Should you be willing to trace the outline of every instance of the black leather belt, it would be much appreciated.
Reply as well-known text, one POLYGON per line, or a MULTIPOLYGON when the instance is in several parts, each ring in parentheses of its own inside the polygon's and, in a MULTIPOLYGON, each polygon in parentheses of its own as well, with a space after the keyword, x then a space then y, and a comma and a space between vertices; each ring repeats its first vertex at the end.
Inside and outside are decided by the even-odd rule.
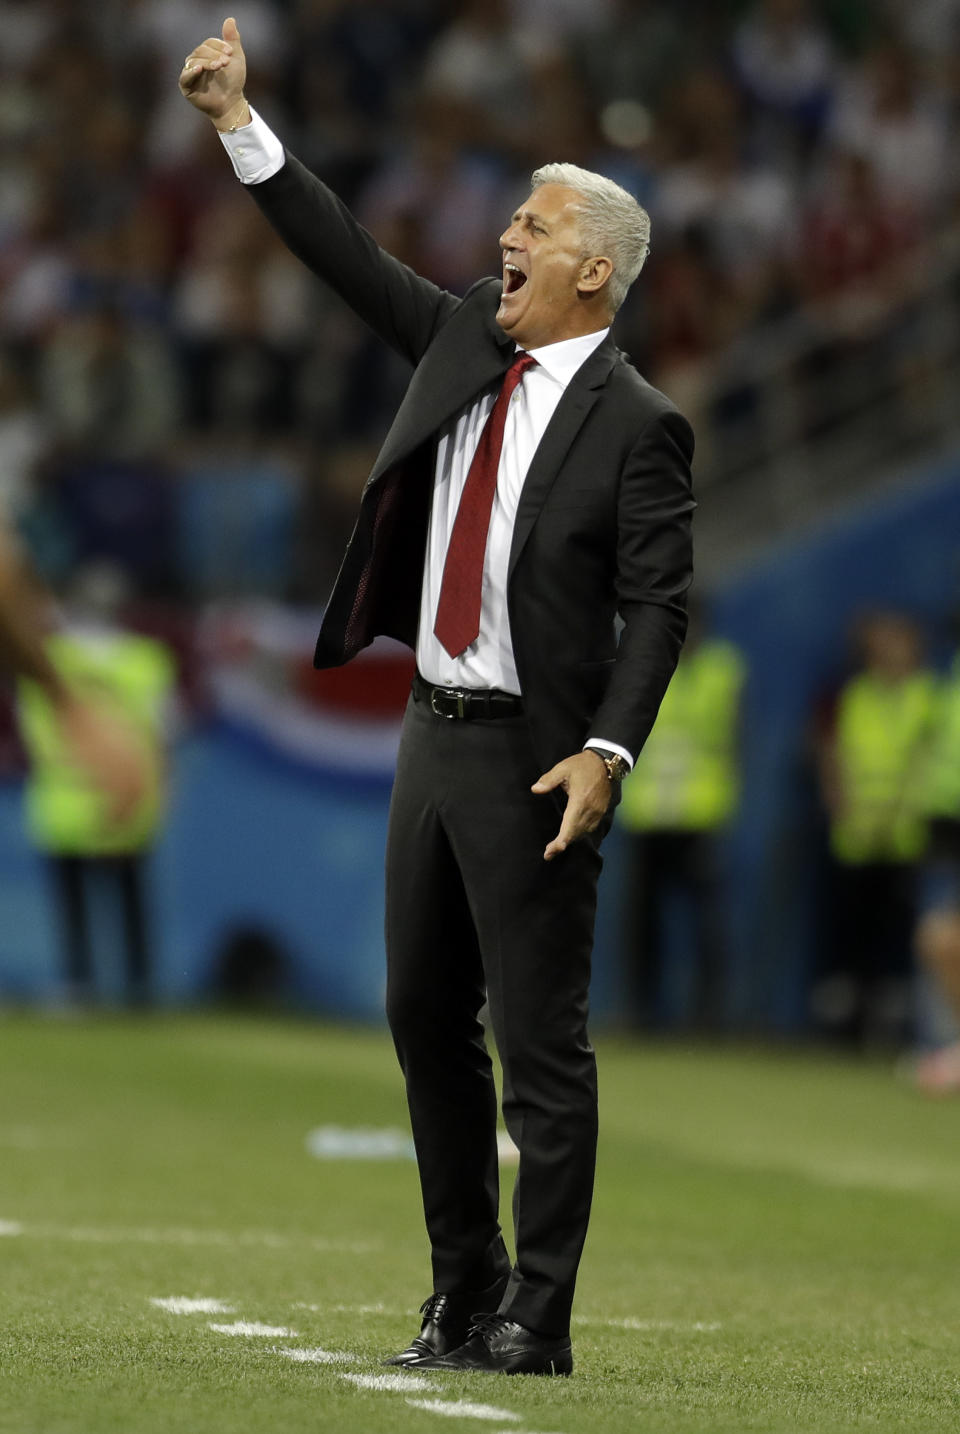
POLYGON ((431 686, 418 673, 414 677, 412 687, 415 700, 426 702, 436 717, 453 720, 493 719, 521 715, 524 709, 522 697, 495 689, 469 689, 431 686))

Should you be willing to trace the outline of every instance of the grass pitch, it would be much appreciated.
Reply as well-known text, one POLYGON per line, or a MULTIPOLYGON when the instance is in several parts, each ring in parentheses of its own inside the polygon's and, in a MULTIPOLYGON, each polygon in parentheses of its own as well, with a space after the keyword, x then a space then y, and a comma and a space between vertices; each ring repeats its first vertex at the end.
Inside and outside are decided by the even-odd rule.
POLYGON ((384 1034, 297 1023, 168 1017, 65 1022, 16 1016, 0 1023, 0 1430, 5 1434, 239 1434, 326 1429, 351 1434, 463 1431, 527 1434, 718 1434, 722 1431, 955 1431, 960 1423, 958 1250, 960 1246, 960 1103, 927 1104, 895 1084, 887 1068, 820 1058, 599 1042, 602 1135, 595 1213, 580 1280, 572 1380, 440 1377, 426 1387, 367 1387, 383 1356, 408 1342, 430 1282, 415 1169, 411 1161, 317 1160, 304 1141, 317 1126, 406 1127, 402 1090, 384 1034), (153 1302, 174 1297, 220 1301, 219 1311, 177 1313, 153 1302), (274 1333, 227 1333, 210 1327, 242 1322, 274 1333))

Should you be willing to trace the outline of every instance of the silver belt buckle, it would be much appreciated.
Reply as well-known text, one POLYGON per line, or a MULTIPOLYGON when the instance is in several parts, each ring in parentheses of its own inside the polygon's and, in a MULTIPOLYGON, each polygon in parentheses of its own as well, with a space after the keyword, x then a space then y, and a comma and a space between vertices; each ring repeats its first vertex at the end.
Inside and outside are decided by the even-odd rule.
POLYGON ((430 696, 431 710, 435 715, 445 720, 452 720, 463 719, 465 715, 464 704, 465 694, 462 690, 454 689, 433 688, 430 696), (444 697, 457 697, 457 709, 456 713, 441 711, 437 705, 438 694, 444 697))

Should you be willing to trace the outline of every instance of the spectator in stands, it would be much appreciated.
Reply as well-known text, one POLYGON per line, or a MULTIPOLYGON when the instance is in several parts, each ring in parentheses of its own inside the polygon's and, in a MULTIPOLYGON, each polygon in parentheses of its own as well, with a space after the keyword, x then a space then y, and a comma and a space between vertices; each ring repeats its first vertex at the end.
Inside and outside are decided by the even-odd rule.
POLYGON ((872 330, 903 292, 903 268, 920 237, 915 214, 884 192, 868 157, 856 151, 834 148, 828 152, 822 171, 802 209, 794 254, 795 280, 800 292, 815 306, 822 325, 833 332, 851 335, 872 330))
POLYGON ((617 818, 629 841, 629 872, 626 893, 626 957, 635 1015, 643 1025, 658 1026, 691 1018, 698 1027, 716 1026, 722 1018, 725 965, 719 840, 737 810, 740 780, 739 738, 745 662, 732 643, 704 634, 702 613, 694 608, 684 650, 652 731, 624 790, 617 818), (680 914, 687 920, 690 975, 686 1002, 677 1000, 677 943, 670 938, 670 917, 680 914))
POLYGON ((187 401, 191 423, 198 428, 253 437, 296 426, 300 386, 296 378, 314 341, 314 302, 301 270, 261 219, 233 193, 225 193, 211 205, 196 230, 192 252, 180 268, 173 294, 174 323, 182 342, 180 356, 188 374, 187 401))
POLYGON ((721 75, 704 71, 691 75, 682 89, 680 103, 671 120, 675 139, 682 148, 675 161, 664 168, 657 189, 657 212, 666 243, 696 231, 708 256, 726 278, 736 305, 736 323, 741 326, 757 320, 779 287, 795 212, 795 194, 787 178, 773 167, 749 163, 736 93, 721 75))
POLYGON ((910 207, 919 221, 928 222, 942 214, 946 195, 945 168, 948 162, 948 135, 943 111, 922 84, 920 69, 914 54, 903 44, 889 41, 876 46, 838 89, 836 107, 830 127, 831 139, 843 149, 864 155, 871 165, 882 193, 898 208, 910 207))
POLYGON ((816 1012, 827 1033, 860 1044, 878 1039, 902 1041, 909 1035, 911 1010, 911 951, 916 908, 916 873, 928 839, 920 791, 938 716, 937 678, 924 663, 920 633, 910 618, 894 612, 873 614, 859 623, 859 670, 841 689, 830 729, 823 736, 820 748, 821 791, 830 822, 833 904, 832 962, 814 992, 816 1012))
POLYGON ((33 473, 48 445, 42 411, 29 389, 25 377, 11 354, 0 349, 0 512, 6 515, 7 521, 15 524, 29 505, 33 473))
POLYGON ((13 218, 0 255, 0 335, 28 349, 39 346, 68 307, 74 270, 68 226, 61 195, 55 182, 46 172, 42 161, 38 160, 28 167, 22 211, 13 218))
POLYGON ((390 252, 396 252, 395 238, 398 229, 402 248, 416 254, 417 269, 443 288, 460 294, 491 264, 490 235, 504 206, 504 168, 494 158, 472 154, 466 145, 467 117, 461 104, 454 95, 437 94, 421 98, 414 112, 409 139, 397 146, 372 177, 358 198, 358 216, 390 252))
POLYGON ((828 31, 816 15, 809 0, 758 0, 735 30, 731 52, 735 73, 754 115, 754 140, 772 163, 796 163, 817 139, 828 114, 836 72, 836 58, 828 31))
POLYGON ((39 380, 52 431, 69 450, 109 457, 140 457, 156 451, 177 430, 181 414, 180 381, 166 336, 143 326, 135 326, 109 296, 64 318, 42 353, 39 380))
POLYGON ((539 109, 543 92, 542 81, 563 63, 563 51, 543 30, 533 30, 523 24, 520 10, 503 0, 461 0, 457 18, 436 40, 427 57, 421 80, 426 93, 458 98, 469 115, 468 144, 510 156, 519 168, 525 165, 541 139, 538 133, 539 109))
POLYGON ((886 7, 893 26, 901 31, 924 58, 935 63, 947 60, 955 53, 960 37, 960 0, 912 0, 908 6, 901 5, 898 0, 886 0, 886 7))
POLYGON ((607 106, 622 100, 638 101, 652 111, 658 108, 665 92, 675 85, 687 62, 682 23, 671 7, 664 7, 649 0, 614 0, 606 17, 592 18, 589 27, 580 26, 568 44, 571 61, 582 78, 591 104, 598 113, 607 106))

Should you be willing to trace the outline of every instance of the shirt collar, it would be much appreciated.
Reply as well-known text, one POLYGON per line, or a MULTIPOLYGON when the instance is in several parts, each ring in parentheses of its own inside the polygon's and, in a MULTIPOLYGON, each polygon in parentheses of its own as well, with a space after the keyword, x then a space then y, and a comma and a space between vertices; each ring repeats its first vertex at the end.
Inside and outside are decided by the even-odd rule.
POLYGON ((610 332, 609 327, 588 334, 557 342, 528 351, 549 376, 565 388, 582 365, 601 344, 610 332))

